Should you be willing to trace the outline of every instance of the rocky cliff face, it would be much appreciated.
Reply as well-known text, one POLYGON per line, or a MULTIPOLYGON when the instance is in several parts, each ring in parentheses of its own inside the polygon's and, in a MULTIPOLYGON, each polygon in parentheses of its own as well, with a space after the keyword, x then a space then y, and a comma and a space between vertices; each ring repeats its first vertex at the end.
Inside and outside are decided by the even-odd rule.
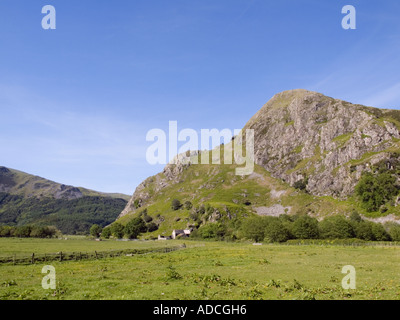
MULTIPOLYGON (((368 171, 371 165, 394 156, 397 157, 400 150, 400 110, 385 110, 362 106, 331 98, 318 93, 304 90, 292 90, 277 94, 255 114, 243 129, 254 129, 255 163, 268 171, 272 176, 293 186, 300 182, 312 196, 331 196, 343 199, 352 194, 355 186, 364 171, 368 171)), ((120 217, 124 216, 147 203, 164 188, 182 182, 184 172, 190 165, 177 160, 177 164, 168 164, 162 173, 148 179, 139 185, 120 217)))
POLYGON ((388 157, 390 153, 399 149, 399 129, 400 111, 370 108, 327 97, 321 94, 304 90, 293 90, 277 94, 252 117, 244 129, 255 129, 255 162, 265 168, 275 177, 283 180, 292 185, 299 181, 303 181, 311 194, 319 196, 329 195, 343 198, 351 194, 363 171, 368 170, 369 166, 388 157))

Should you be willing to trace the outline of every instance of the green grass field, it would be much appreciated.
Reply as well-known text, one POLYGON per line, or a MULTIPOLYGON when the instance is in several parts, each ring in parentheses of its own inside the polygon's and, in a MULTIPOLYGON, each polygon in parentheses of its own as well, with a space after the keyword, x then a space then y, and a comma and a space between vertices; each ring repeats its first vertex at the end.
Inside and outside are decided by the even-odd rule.
MULTIPOLYGON (((153 300, 194 299, 237 299, 241 300, 254 299, 400 299, 400 279, 399 275, 400 255, 400 247, 362 247, 269 245, 255 246, 245 243, 207 242, 185 241, 187 248, 169 253, 158 253, 93 260, 58 262, 50 263, 56 268, 57 286, 56 290, 44 290, 41 285, 43 275, 41 271, 44 264, 20 265, 5 264, 0 266, 0 299, 149 299, 153 300), (341 271, 344 265, 354 265, 357 273, 357 290, 342 290, 341 282, 344 275, 341 271)), ((183 241, 153 242, 128 242, 106 241, 98 242, 81 239, 64 240, 16 239, 0 239, 0 255, 19 254, 28 254, 32 252, 51 253, 62 250, 66 252, 81 251, 162 247, 180 245, 183 241)))

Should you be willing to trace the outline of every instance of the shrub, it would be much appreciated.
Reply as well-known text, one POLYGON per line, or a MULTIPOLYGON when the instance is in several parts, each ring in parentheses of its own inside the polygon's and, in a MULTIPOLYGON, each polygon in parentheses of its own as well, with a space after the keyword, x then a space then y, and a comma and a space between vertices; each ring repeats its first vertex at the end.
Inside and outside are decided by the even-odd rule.
POLYGON ((308 181, 307 177, 306 179, 303 179, 295 182, 293 186, 296 190, 297 189, 304 191, 306 190, 308 182, 308 181))
POLYGON ((349 219, 350 217, 350 221, 354 222, 358 222, 357 223, 362 221, 362 217, 361 216, 357 211, 353 211, 350 216, 349 219))
POLYGON ((146 215, 143 216, 143 220, 147 223, 149 223, 154 219, 152 217, 146 214, 146 215))
POLYGON ((190 201, 186 201, 184 204, 184 208, 187 210, 188 210, 192 209, 193 205, 190 201))
POLYGON ((136 209, 140 207, 140 203, 139 199, 135 199, 137 200, 134 200, 134 208, 136 209))
POLYGON ((158 225, 156 223, 152 222, 146 225, 146 227, 148 232, 153 232, 157 230, 158 230, 158 225))
POLYGON ((294 236, 299 239, 317 239, 319 236, 318 221, 314 218, 309 217, 308 215, 298 217, 294 223, 293 222, 292 231, 294 236))
POLYGON ((181 207, 182 206, 179 200, 175 199, 173 199, 171 204, 171 208, 176 211, 177 209, 178 211, 181 207))
POLYGON ((352 226, 349 221, 347 221, 344 217, 340 216, 332 216, 334 217, 329 217, 325 219, 319 223, 320 232, 320 236, 325 239, 339 239, 354 238, 354 231, 352 226))

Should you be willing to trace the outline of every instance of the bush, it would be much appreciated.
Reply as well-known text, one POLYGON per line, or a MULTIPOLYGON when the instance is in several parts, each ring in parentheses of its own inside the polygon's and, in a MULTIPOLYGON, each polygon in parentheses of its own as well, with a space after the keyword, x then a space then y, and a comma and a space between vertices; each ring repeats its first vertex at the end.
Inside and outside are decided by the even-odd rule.
POLYGON ((290 232, 280 220, 276 218, 268 223, 265 229, 265 240, 269 242, 275 243, 276 242, 285 242, 290 239, 290 232))
POLYGON ((146 225, 146 227, 148 232, 153 232, 157 230, 158 230, 158 225, 156 223, 152 222, 146 225))
POLYGON ((308 182, 308 181, 307 177, 306 179, 303 179, 295 182, 293 186, 296 190, 297 189, 304 191, 306 190, 308 182))
POLYGON ((344 217, 340 216, 332 216, 334 217, 329 217, 325 219, 319 223, 320 233, 321 238, 326 239, 341 239, 352 238, 356 235, 354 233, 353 226, 344 217))
POLYGON ((193 205, 190 201, 186 201, 184 204, 184 208, 187 210, 188 210, 192 209, 193 205))
POLYGON ((153 219, 152 217, 146 214, 146 215, 143 216, 143 220, 147 223, 151 222, 153 219))
POLYGON ((298 217, 294 223, 293 222, 292 231, 294 236, 299 239, 317 239, 319 236, 318 221, 314 218, 309 217, 308 215, 298 217))
POLYGON ((175 209, 175 211, 180 209, 182 205, 181 204, 179 200, 175 199, 173 201, 172 199, 171 207, 174 211, 175 209))

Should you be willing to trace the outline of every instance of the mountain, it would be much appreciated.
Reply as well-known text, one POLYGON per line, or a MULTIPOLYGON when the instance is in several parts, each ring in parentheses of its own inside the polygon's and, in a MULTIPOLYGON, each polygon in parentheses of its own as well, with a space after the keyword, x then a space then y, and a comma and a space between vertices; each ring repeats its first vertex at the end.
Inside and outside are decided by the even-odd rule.
POLYGON ((368 167, 390 157, 390 155, 400 151, 400 110, 386 110, 356 105, 343 101, 327 97, 321 94, 304 90, 293 90, 277 94, 252 117, 244 129, 255 129, 255 162, 263 167, 276 177, 292 185, 296 182, 302 180, 307 181, 307 189, 312 195, 322 196, 326 195, 345 198, 353 193, 354 187, 362 174, 368 167))
POLYGON ((5 167, 0 167, 0 224, 7 225, 24 225, 28 224, 45 225, 54 225, 64 233, 70 234, 86 232, 92 224, 96 223, 103 226, 111 223, 125 206, 129 197, 121 194, 110 194, 98 192, 83 188, 63 185, 43 178, 5 167))
MULTIPOLYGON (((161 173, 147 179, 138 186, 129 202, 118 218, 118 222, 125 223, 145 210, 160 228, 152 234, 168 234, 175 228, 183 228, 196 225, 199 221, 198 216, 201 211, 201 223, 220 221, 228 221, 253 215, 309 214, 318 218, 336 214, 348 215, 355 210, 361 213, 366 217, 395 220, 400 213, 399 199, 395 199, 385 204, 385 210, 378 212, 367 209, 355 193, 355 187, 366 172, 375 172, 375 167, 400 168, 400 111, 379 109, 350 103, 305 90, 291 90, 277 94, 262 107, 245 125, 242 138, 245 138, 245 129, 254 129, 254 139, 255 169, 253 173, 247 176, 236 176, 235 169, 242 166, 232 164, 212 165, 194 164, 194 158, 205 152, 191 152, 191 162, 180 161, 184 155, 179 155, 174 163, 168 164, 161 173), (183 206, 179 211, 171 208, 172 199, 178 199, 183 203, 189 200, 193 208, 183 206)), ((397 181, 397 189, 400 181, 399 170, 395 169, 389 172, 397 181)), ((220 147, 222 152, 232 150, 233 141, 220 147)))

